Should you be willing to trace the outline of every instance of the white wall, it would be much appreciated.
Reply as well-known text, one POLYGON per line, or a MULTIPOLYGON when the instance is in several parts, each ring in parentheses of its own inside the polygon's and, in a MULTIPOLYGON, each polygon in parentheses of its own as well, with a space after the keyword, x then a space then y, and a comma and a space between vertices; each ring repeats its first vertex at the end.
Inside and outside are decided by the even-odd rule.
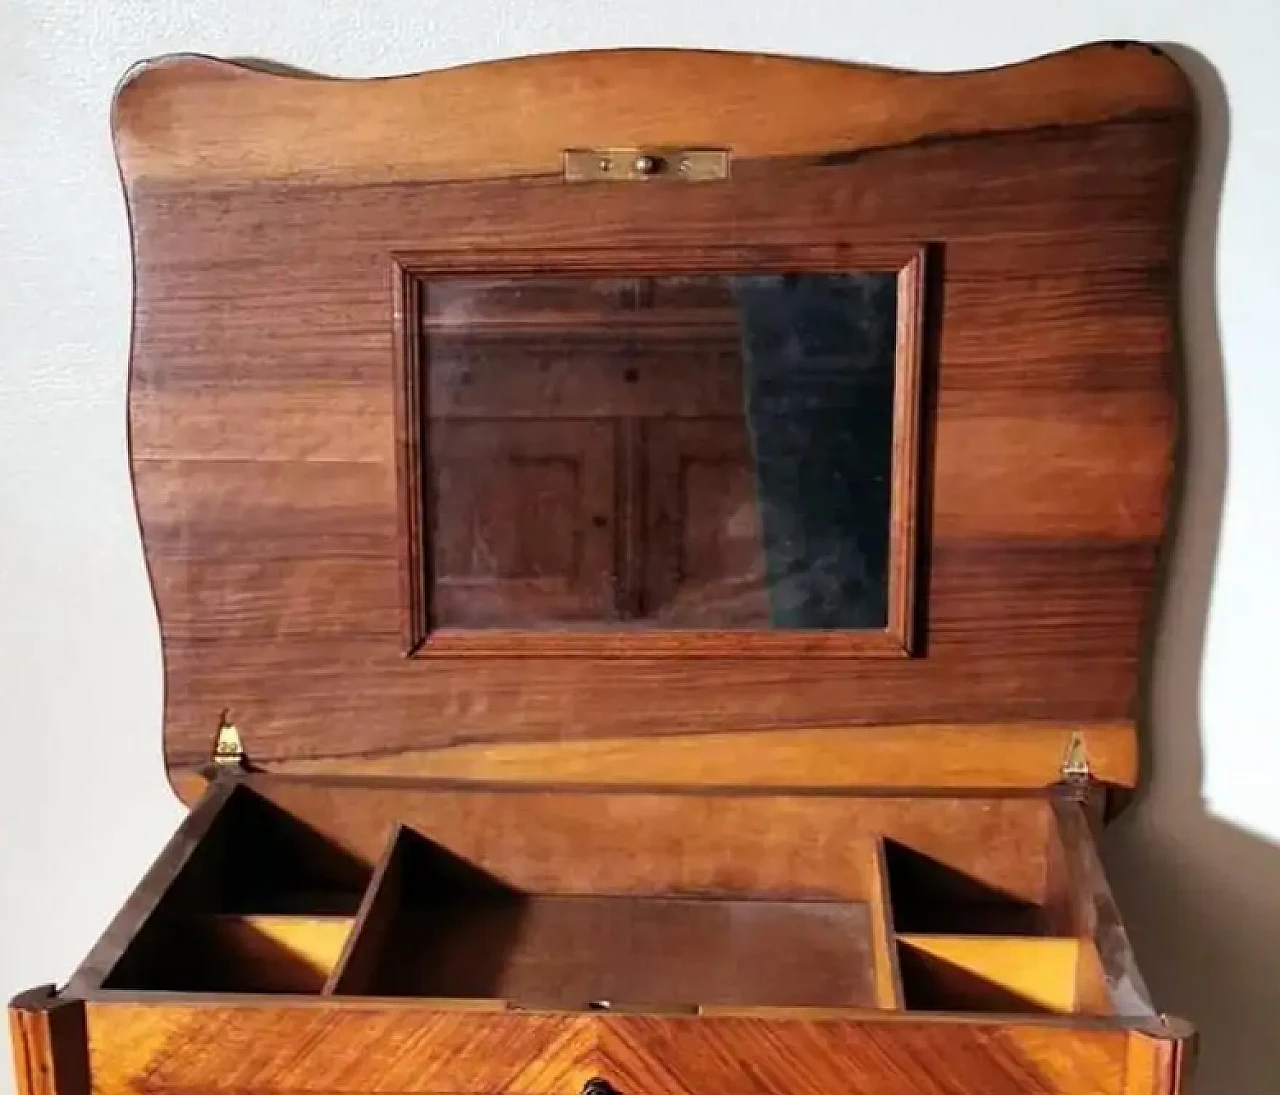
POLYGON ((1078 0, 1053 5, 1001 0, 868 3, 863 0, 651 0, 634 6, 612 0, 223 0, 0 0, 0 726, 0 994, 67 976, 180 816, 161 773, 159 646, 127 484, 123 407, 130 291, 126 226, 108 141, 107 108, 114 81, 132 60, 177 49, 270 59, 341 75, 396 73, 503 55, 615 44, 705 46, 824 56, 934 69, 995 65, 1096 38, 1142 38, 1174 44, 1199 85, 1206 118, 1204 168, 1196 191, 1186 283, 1191 452, 1183 533, 1174 559, 1152 690, 1154 782, 1147 799, 1116 829, 1108 848, 1122 902, 1161 1004, 1198 1020, 1205 1035, 1202 1091, 1214 1095, 1271 1095, 1280 1088, 1280 658, 1275 636, 1280 615, 1280 370, 1275 335, 1280 319, 1280 72, 1279 0, 1078 0))

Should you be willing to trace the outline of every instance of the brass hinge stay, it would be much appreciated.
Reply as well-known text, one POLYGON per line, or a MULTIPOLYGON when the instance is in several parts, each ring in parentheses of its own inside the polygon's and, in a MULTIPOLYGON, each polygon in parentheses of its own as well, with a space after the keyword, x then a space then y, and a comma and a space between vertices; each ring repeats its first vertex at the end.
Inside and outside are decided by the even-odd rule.
POLYGON ((241 736, 236 726, 230 722, 228 710, 224 710, 221 715, 211 759, 214 765, 219 767, 243 769, 247 767, 247 757, 241 736))
POLYGON ((1087 789, 1092 782, 1093 777, 1083 736, 1079 733, 1073 733, 1063 757, 1059 774, 1061 783, 1076 788, 1087 789))

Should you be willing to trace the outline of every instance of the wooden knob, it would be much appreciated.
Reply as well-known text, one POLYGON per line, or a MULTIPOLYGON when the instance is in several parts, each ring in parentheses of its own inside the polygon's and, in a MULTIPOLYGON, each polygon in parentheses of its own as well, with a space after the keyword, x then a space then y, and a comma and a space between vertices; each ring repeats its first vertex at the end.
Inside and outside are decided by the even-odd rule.
POLYGON ((598 1077, 594 1077, 585 1082, 581 1090, 581 1095, 619 1095, 615 1088, 605 1079, 598 1077))

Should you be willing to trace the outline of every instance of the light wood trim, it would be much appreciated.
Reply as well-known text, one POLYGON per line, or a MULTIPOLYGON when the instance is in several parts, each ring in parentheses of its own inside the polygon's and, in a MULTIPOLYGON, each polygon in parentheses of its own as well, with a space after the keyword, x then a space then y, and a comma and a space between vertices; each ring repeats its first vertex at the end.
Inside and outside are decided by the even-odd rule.
POLYGON ((568 146, 728 147, 735 159, 859 150, 907 143, 934 134, 965 135, 1099 121, 1122 115, 1187 109, 1192 97, 1185 77, 1160 50, 1140 44, 1100 43, 1014 65, 959 74, 918 73, 758 54, 660 50, 589 51, 477 64, 412 76, 354 81, 270 73, 244 65, 190 54, 161 57, 137 65, 124 76, 113 107, 116 147, 126 185, 199 178, 212 183, 306 178, 377 182, 560 174, 562 150, 568 146), (537 88, 538 114, 519 109, 532 86, 537 88))
POLYGON ((1026 723, 1022 724, 933 724, 757 731, 470 745, 369 756, 345 756, 270 762, 271 772, 294 774, 340 774, 359 777, 437 778, 519 783, 583 783, 595 785, 724 786, 795 788, 913 788, 1009 790, 1047 788, 1059 780, 1062 760, 1074 733, 1082 733, 1094 777, 1105 784, 1132 788, 1137 780, 1137 741, 1133 726, 1127 723, 1073 724, 1026 723))
POLYGON ((206 784, 200 795, 156 860, 67 984, 66 992, 79 995, 98 988, 157 907, 180 872, 221 815, 240 785, 233 779, 219 779, 206 784))
POLYGON ((1041 937, 956 936, 912 934, 899 936, 899 942, 906 947, 967 971, 1037 1005, 1061 1014, 1070 1014, 1076 1011, 1076 979, 1080 948, 1079 940, 1041 937))
POLYGON ((352 930, 353 918, 348 916, 312 916, 285 914, 215 914, 210 918, 215 931, 228 940, 238 953, 253 956, 260 952, 264 942, 275 946, 316 974, 319 981, 323 981, 333 969, 352 930))
POLYGON ((902 979, 893 922, 893 912, 884 839, 874 840, 871 851, 872 861, 869 876, 868 899, 871 935, 875 998, 877 1008, 889 1011, 902 1011, 905 1007, 902 979))

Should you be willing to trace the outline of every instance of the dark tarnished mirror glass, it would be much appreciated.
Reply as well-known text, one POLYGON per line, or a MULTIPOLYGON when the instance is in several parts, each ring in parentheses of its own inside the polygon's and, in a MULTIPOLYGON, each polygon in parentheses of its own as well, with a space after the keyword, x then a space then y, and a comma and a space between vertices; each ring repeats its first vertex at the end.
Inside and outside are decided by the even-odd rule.
POLYGON ((490 629, 884 629, 889 618, 899 274, 889 271, 622 277, 569 276, 431 277, 418 283, 423 397, 423 575, 431 627, 490 629))

